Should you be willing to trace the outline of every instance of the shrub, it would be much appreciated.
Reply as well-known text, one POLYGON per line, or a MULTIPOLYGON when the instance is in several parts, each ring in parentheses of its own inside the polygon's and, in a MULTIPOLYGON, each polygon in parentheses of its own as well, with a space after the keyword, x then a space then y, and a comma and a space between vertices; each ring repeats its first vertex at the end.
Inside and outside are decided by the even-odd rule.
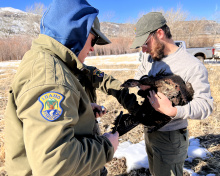
POLYGON ((21 60, 26 51, 30 49, 31 45, 31 38, 27 36, 12 36, 14 37, 2 38, 0 40, 0 61, 13 60, 21 60))

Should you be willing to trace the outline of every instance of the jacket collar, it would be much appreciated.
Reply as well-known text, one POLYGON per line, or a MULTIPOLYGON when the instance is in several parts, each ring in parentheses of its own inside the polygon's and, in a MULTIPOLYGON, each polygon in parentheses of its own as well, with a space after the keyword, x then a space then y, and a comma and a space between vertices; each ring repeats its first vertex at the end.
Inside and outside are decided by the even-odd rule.
POLYGON ((84 66, 79 60, 75 54, 69 49, 54 39, 48 36, 43 34, 39 34, 39 37, 33 41, 32 46, 31 48, 36 50, 36 49, 40 51, 44 51, 51 54, 51 55, 55 55, 65 63, 73 72, 82 71, 83 73, 87 73, 88 71, 84 66))

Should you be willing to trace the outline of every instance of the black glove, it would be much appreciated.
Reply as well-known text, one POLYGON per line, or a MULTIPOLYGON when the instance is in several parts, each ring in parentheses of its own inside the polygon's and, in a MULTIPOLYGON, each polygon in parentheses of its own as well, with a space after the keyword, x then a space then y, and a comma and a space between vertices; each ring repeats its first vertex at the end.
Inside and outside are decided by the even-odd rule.
POLYGON ((135 127, 141 123, 135 119, 136 117, 130 114, 123 114, 122 110, 119 115, 120 116, 117 116, 113 124, 114 124, 114 127, 112 129, 112 133, 115 133, 117 130, 119 134, 119 136, 125 135, 124 134, 131 130, 135 127))

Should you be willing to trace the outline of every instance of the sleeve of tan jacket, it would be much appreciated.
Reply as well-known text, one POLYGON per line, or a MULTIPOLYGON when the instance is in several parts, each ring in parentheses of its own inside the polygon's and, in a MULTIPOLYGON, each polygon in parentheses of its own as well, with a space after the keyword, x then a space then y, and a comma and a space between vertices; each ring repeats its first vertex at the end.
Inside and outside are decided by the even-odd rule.
POLYGON ((23 133, 27 156, 30 165, 32 169, 33 175, 72 175, 77 176, 88 175, 101 168, 104 164, 112 159, 114 150, 109 140, 102 136, 94 136, 86 134, 94 127, 91 123, 93 116, 91 115, 92 111, 90 108, 84 107, 84 110, 79 110, 80 106, 80 97, 81 95, 79 91, 60 85, 41 85, 32 88, 27 91, 21 96, 17 100, 16 104, 19 105, 17 110, 18 116, 23 122, 23 133), (46 120, 41 116, 40 112, 42 105, 38 100, 38 98, 43 92, 53 91, 58 92, 64 96, 61 106, 63 109, 63 115, 56 120, 51 122, 46 120), (80 118, 80 116, 85 116, 89 118, 80 118), (79 132, 81 127, 81 134, 79 132))
POLYGON ((121 87, 120 86, 122 83, 118 80, 113 77, 114 76, 108 75, 106 74, 95 67, 89 66, 86 67, 90 70, 90 75, 87 75, 90 77, 91 83, 92 85, 100 91, 108 95, 110 95, 114 96, 123 107, 129 111, 129 113, 135 114, 139 109, 140 106, 139 105, 136 99, 136 95, 132 93, 129 93, 129 89, 121 87), (98 76, 96 73, 96 72, 100 73, 98 76))

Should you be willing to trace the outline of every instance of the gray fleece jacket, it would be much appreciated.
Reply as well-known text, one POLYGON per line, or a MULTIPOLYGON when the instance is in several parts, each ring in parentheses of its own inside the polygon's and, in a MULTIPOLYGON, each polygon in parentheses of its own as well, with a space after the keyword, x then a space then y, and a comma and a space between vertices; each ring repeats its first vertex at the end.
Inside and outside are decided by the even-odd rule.
POLYGON ((212 113, 213 107, 213 99, 211 95, 210 89, 210 85, 208 81, 208 73, 206 68, 197 58, 193 56, 189 53, 181 46, 176 52, 164 58, 160 61, 154 61, 149 54, 144 53, 142 57, 142 61, 135 75, 135 79, 140 79, 140 77, 144 75, 154 76, 162 69, 167 71, 164 72, 178 75, 186 82, 190 82, 194 90, 193 100, 187 104, 183 106, 176 106, 177 110, 177 114, 176 115, 171 122, 164 126, 158 131, 170 131, 180 129, 188 126, 187 119, 204 119, 208 117, 212 113))

